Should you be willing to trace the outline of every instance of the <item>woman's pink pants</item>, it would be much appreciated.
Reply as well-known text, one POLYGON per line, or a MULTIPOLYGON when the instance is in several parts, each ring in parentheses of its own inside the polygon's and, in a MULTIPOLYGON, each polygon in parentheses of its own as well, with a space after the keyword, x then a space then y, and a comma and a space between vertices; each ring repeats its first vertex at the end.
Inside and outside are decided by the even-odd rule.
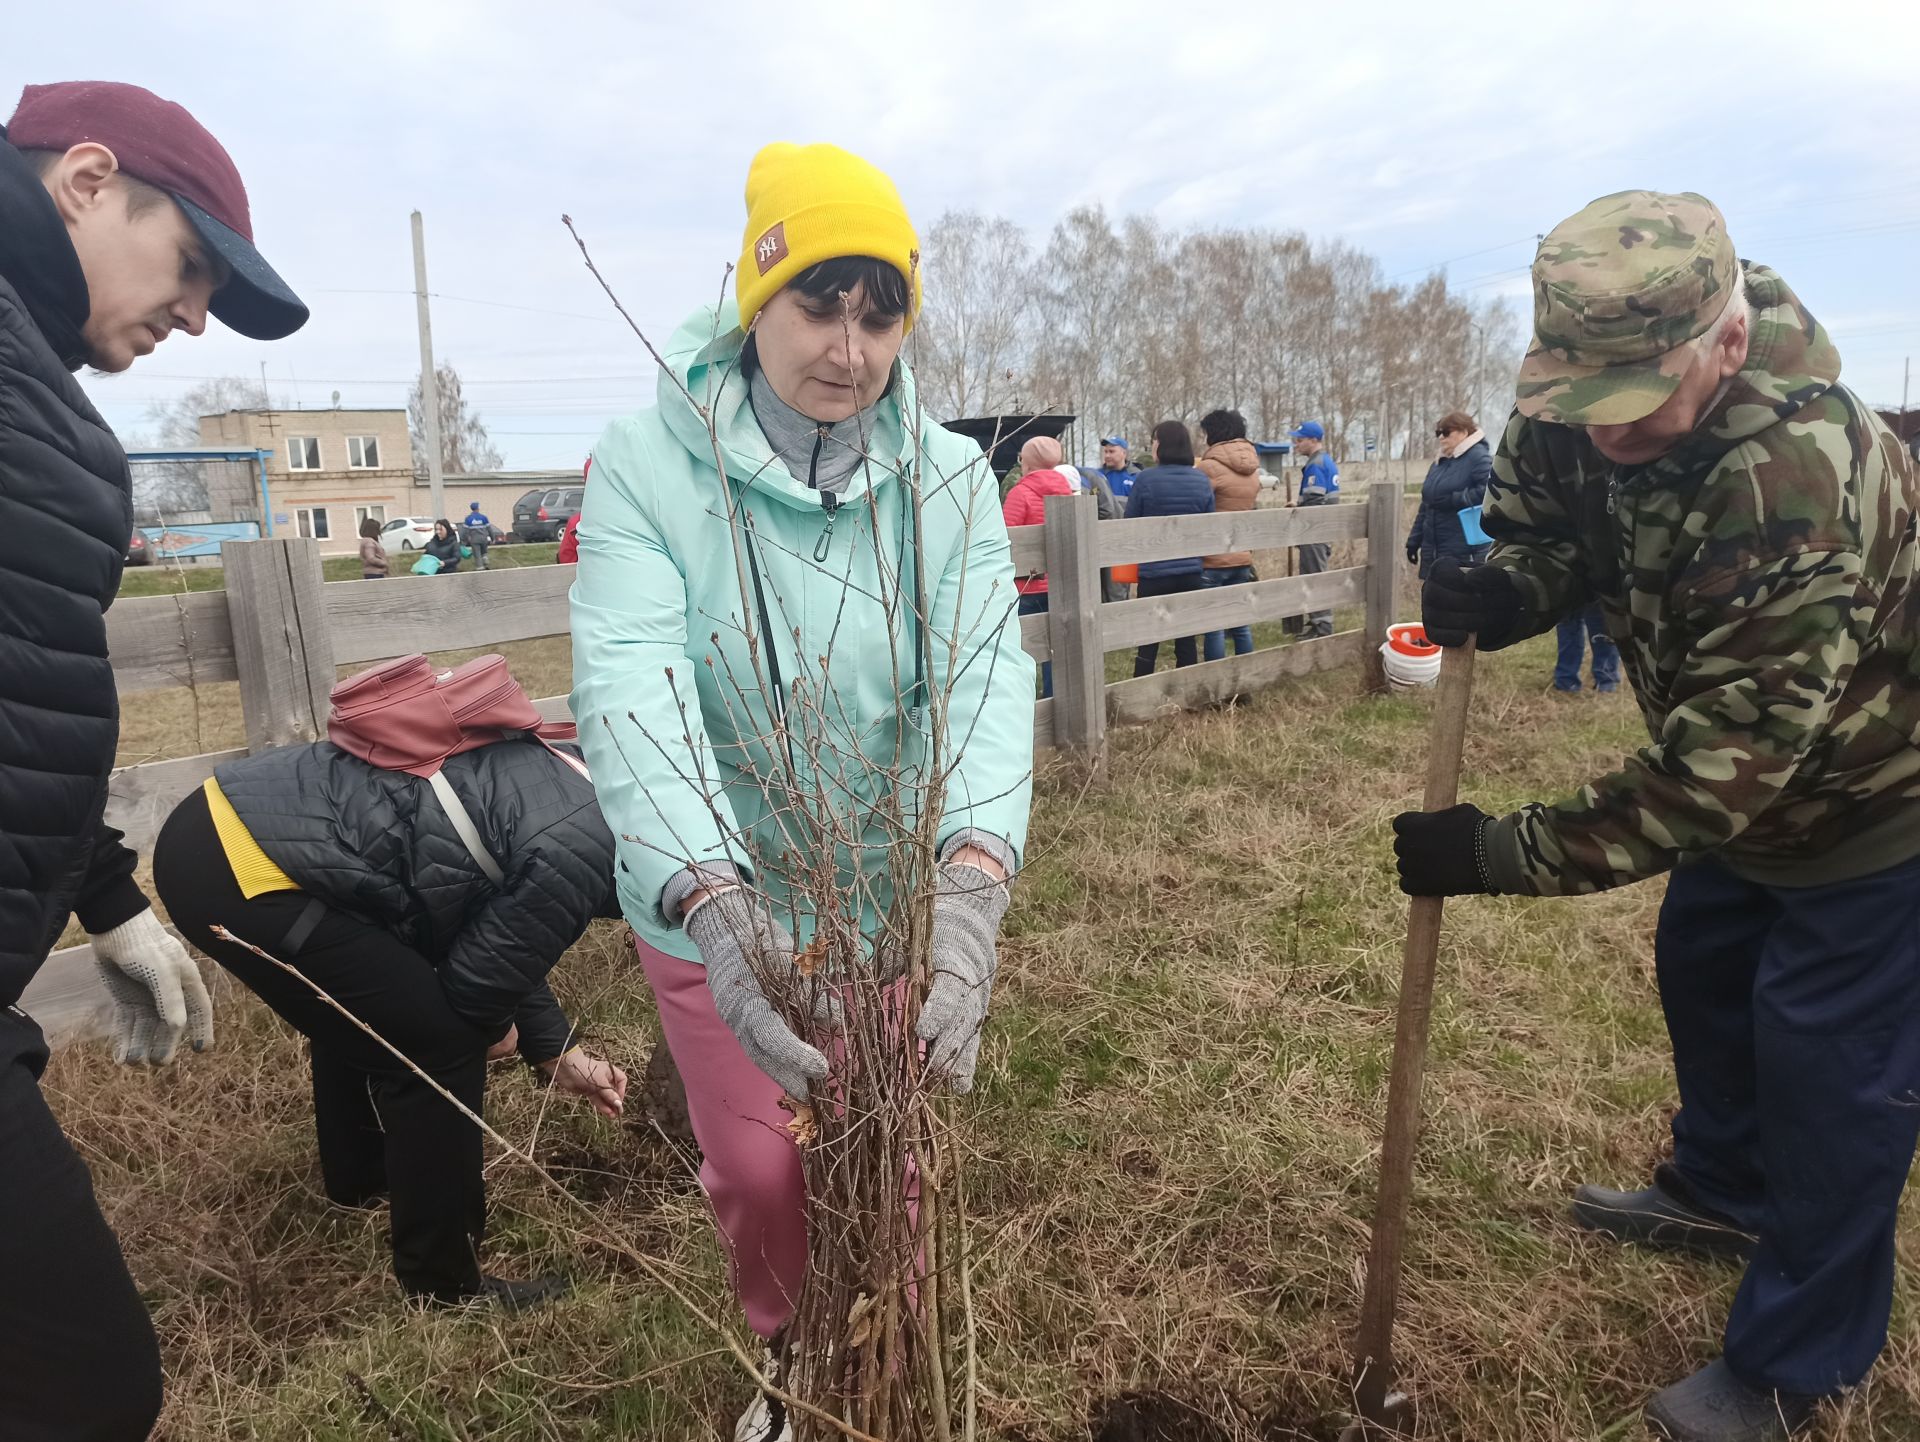
POLYGON ((773 1338, 789 1321, 807 1270, 804 1182, 800 1154, 786 1128, 792 1117, 780 1107, 783 1090, 754 1065, 718 1014, 702 965, 671 956, 636 939, 635 947, 658 1007, 664 1038, 683 1078, 691 1123, 704 1158, 699 1175, 729 1257, 733 1282, 752 1330, 763 1337, 773 1338))

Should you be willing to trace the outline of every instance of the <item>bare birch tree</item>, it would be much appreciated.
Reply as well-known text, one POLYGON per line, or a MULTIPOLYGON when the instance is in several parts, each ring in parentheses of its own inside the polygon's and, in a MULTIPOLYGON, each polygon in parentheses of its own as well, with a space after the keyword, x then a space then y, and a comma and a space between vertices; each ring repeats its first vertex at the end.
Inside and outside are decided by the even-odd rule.
MULTIPOLYGON (((504 462, 481 417, 468 409, 459 375, 453 364, 442 362, 435 366, 437 387, 443 474, 453 475, 498 470, 504 462)), ((409 390, 408 409, 413 462, 416 473, 426 474, 425 415, 422 387, 418 379, 409 390)))
POLYGON ((968 211, 943 214, 929 229, 922 244, 925 306, 916 323, 918 361, 915 372, 922 393, 935 413, 949 418, 999 414, 1037 403, 1029 371, 1035 306, 1032 254, 1025 233, 1009 221, 968 211))

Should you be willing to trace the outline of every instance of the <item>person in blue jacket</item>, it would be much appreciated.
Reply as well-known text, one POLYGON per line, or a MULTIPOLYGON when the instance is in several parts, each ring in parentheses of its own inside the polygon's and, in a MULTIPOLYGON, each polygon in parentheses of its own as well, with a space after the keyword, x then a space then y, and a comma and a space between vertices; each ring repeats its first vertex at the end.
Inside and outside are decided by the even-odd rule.
POLYGON ((1139 472, 1130 465, 1128 445, 1124 437, 1116 435, 1101 439, 1101 462, 1098 473, 1104 477, 1113 495, 1123 501, 1128 498, 1139 472))
POLYGON ((1481 564, 1490 549, 1490 539, 1479 527, 1478 517, 1492 473, 1491 451, 1485 436, 1468 414, 1454 410, 1435 424, 1440 452, 1424 479, 1419 506, 1406 542, 1407 562, 1417 566, 1419 578, 1424 582, 1436 560, 1447 557, 1464 566, 1481 564))
MULTIPOLYGON (((1297 504, 1307 506, 1332 503, 1339 497, 1338 467, 1325 449, 1325 432, 1321 423, 1309 420, 1291 433, 1297 453, 1303 457, 1297 504)), ((1322 542, 1297 546, 1300 573, 1306 575, 1323 573, 1329 568, 1331 546, 1322 542)), ((1309 612, 1301 639, 1329 637, 1333 634, 1333 618, 1331 610, 1309 612)))
POLYGON ((487 552, 492 540, 492 525, 489 518, 481 511, 479 502, 474 501, 469 504, 469 512, 463 520, 462 531, 462 542, 472 550, 476 570, 489 570, 487 552))
MULTIPOLYGON (((1151 439, 1152 467, 1137 474, 1127 503, 1126 517, 1196 515, 1215 511, 1213 488, 1206 475, 1194 466, 1195 455, 1191 435, 1183 422, 1168 420, 1154 427, 1151 439)), ((1142 598, 1196 591, 1202 587, 1203 557, 1198 555, 1140 563, 1137 595, 1142 598)), ((1134 672, 1136 678, 1154 673, 1160 644, 1152 641, 1138 647, 1134 672)), ((1196 636, 1177 637, 1173 643, 1177 666, 1193 666, 1198 660, 1196 636)))

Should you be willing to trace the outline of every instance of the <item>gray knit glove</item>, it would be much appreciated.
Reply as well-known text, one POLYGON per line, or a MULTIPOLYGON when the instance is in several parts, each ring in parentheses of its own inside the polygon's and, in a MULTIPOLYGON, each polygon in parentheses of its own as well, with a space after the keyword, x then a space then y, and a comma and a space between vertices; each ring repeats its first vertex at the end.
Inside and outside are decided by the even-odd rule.
POLYGON ((810 1084, 826 1078, 828 1062, 820 1051, 800 1039, 782 1020, 765 993, 761 978, 795 977, 793 937, 768 912, 765 901, 747 888, 736 886, 717 892, 696 907, 684 927, 700 953, 719 1015, 755 1066, 797 1101, 807 1101, 810 1084))
POLYGON ((948 863, 940 865, 931 927, 932 981, 918 1018, 917 1036, 929 1044, 928 1067, 933 1074, 944 1075, 953 1093, 970 1091, 998 960, 995 948, 999 927, 1010 900, 1009 887, 975 866, 948 863))

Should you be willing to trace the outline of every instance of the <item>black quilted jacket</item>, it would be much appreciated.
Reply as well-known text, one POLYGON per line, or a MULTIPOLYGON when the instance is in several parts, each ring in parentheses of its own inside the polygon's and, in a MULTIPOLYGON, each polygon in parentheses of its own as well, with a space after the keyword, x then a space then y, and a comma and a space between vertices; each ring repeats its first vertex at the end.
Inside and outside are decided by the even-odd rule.
POLYGON ((614 844, 589 781, 533 740, 504 741, 450 758, 442 769, 506 877, 500 888, 487 880, 425 782, 403 773, 378 769, 328 743, 273 749, 218 768, 216 782, 262 851, 304 890, 335 907, 385 927, 436 965, 450 1005, 478 1028, 501 1033, 594 916, 618 916, 613 888, 614 844))
POLYGON ((132 523, 126 454, 70 374, 85 359, 81 331, 90 309, 86 283, 62 222, 43 186, 0 131, 0 1007, 14 1003, 75 909, 90 932, 108 931, 147 907, 131 878, 135 858, 101 819, 118 733, 116 689, 107 653, 104 611, 117 590, 132 523))

